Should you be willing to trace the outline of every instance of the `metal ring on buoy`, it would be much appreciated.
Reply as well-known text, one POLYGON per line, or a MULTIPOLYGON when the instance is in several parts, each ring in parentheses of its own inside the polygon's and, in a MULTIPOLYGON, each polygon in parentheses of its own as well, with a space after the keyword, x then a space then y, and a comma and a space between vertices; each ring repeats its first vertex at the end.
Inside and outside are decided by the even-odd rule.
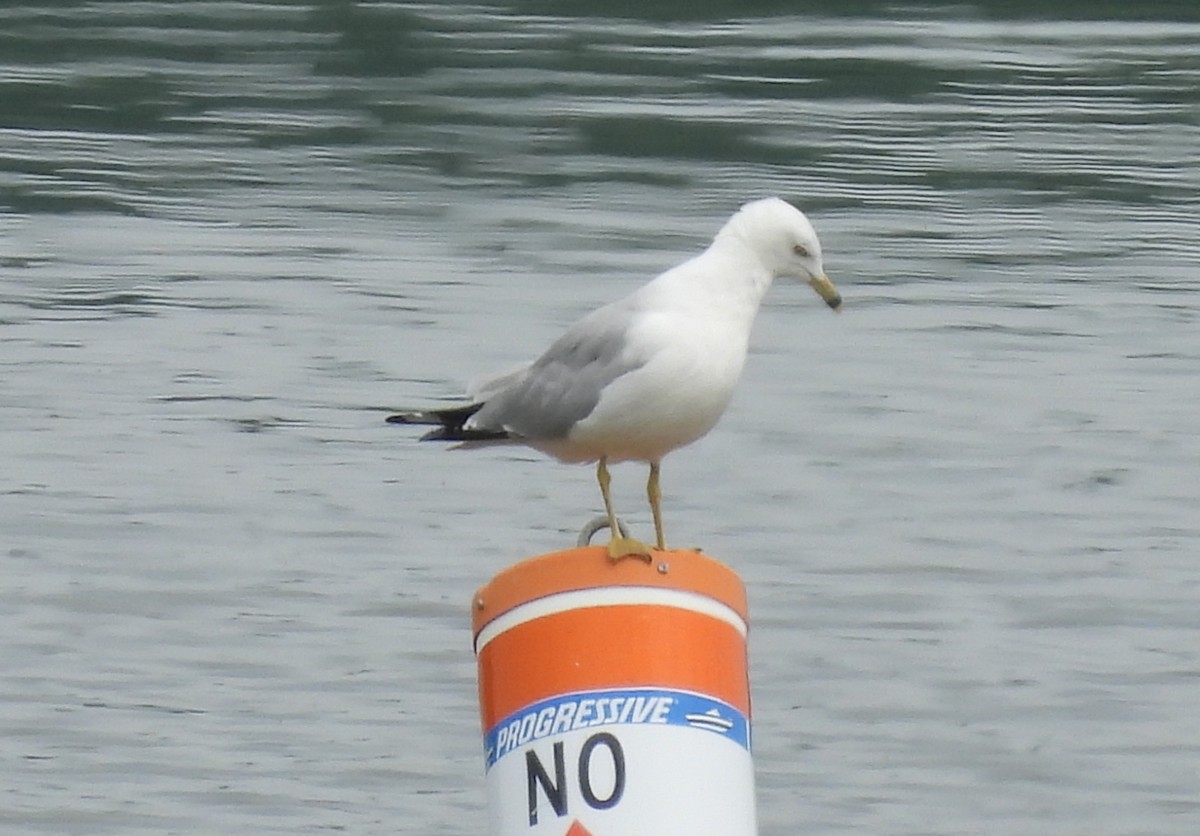
MULTIPOLYGON (((597 516, 588 522, 581 531, 576 545, 581 548, 589 545, 592 538, 595 534, 601 530, 609 528, 608 518, 604 516, 597 516)), ((617 523, 620 537, 624 538, 628 538, 628 532, 626 527, 623 522, 618 518, 617 523)))

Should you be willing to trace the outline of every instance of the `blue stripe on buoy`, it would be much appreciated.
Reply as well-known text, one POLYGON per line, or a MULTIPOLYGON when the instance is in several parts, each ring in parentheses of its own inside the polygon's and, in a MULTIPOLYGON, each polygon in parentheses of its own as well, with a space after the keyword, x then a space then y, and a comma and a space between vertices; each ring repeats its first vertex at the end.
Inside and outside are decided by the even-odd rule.
POLYGON ((747 717, 727 703, 696 693, 664 689, 613 689, 562 694, 537 702, 502 719, 483 737, 488 770, 505 755, 534 741, 582 729, 618 725, 670 725, 694 728, 723 736, 746 750, 750 749, 750 725, 747 717))

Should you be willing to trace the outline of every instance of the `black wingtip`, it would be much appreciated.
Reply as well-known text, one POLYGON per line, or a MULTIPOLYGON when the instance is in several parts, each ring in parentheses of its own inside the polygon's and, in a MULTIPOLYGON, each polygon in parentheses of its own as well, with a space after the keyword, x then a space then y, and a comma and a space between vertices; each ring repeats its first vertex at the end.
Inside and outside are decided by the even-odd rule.
POLYGON ((483 403, 472 403, 443 409, 405 411, 387 416, 385 420, 389 424, 420 425, 432 425, 436 427, 421 437, 422 441, 472 442, 500 441, 511 437, 505 430, 473 428, 465 427, 466 422, 483 407, 483 403))
POLYGON ((510 434, 501 430, 491 430, 469 429, 461 427, 447 427, 435 428, 422 436, 419 441, 473 442, 503 441, 511 438, 510 434))
POLYGON ((450 427, 461 426, 473 415, 483 407, 483 403, 472 403, 468 404, 440 409, 420 410, 410 410, 386 416, 385 422, 393 424, 420 425, 429 425, 450 427))

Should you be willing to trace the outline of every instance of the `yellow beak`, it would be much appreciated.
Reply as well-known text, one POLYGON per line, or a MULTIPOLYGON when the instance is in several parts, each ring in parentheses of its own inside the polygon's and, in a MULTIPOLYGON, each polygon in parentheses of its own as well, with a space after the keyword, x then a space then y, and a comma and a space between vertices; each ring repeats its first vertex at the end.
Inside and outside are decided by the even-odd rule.
POLYGON ((824 275, 810 279, 809 284, 829 307, 835 311, 840 309, 842 302, 842 297, 834 284, 824 275))

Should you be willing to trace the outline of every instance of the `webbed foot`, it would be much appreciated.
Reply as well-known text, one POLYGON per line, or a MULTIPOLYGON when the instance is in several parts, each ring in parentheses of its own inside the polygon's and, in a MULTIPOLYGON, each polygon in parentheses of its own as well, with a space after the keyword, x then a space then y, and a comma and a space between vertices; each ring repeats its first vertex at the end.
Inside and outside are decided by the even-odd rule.
POLYGON ((607 548, 610 561, 615 562, 628 557, 636 557, 644 560, 648 563, 652 561, 651 552, 651 547, 644 543, 632 538, 616 536, 609 542, 607 548))

